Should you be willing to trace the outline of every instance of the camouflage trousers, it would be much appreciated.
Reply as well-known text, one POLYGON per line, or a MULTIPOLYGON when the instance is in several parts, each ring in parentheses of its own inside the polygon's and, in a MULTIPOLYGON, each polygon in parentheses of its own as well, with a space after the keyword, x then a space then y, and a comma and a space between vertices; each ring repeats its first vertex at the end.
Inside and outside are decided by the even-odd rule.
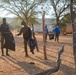
MULTIPOLYGON (((1 47, 2 55, 4 55, 4 52, 3 48, 5 41, 4 37, 1 35, 1 47)), ((8 53, 8 49, 6 49, 6 56, 8 53)))

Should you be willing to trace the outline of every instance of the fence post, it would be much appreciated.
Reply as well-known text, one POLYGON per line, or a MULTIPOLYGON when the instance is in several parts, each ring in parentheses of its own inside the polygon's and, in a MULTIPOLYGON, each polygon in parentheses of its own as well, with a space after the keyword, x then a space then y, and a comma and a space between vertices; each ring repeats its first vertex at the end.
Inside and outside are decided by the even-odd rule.
POLYGON ((44 18, 45 16, 45 11, 43 11, 42 18, 42 26, 43 30, 42 28, 43 32, 43 44, 44 56, 45 61, 47 59, 46 50, 46 45, 45 36, 45 32, 44 28, 45 22, 44 18))

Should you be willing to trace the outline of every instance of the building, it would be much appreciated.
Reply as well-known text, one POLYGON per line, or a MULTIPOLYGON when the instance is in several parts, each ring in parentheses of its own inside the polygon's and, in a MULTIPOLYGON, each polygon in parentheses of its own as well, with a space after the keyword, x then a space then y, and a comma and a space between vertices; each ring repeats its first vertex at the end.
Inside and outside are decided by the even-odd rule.
MULTIPOLYGON (((45 26, 46 24, 49 31, 50 33, 53 29, 53 27, 56 23, 57 22, 53 19, 45 18, 45 26)), ((39 24, 34 25, 34 31, 37 32, 42 32, 42 19, 38 19, 36 20, 40 23, 39 24)))
POLYGON ((71 34, 72 32, 72 25, 71 24, 67 24, 66 27, 66 32, 67 34, 71 34))

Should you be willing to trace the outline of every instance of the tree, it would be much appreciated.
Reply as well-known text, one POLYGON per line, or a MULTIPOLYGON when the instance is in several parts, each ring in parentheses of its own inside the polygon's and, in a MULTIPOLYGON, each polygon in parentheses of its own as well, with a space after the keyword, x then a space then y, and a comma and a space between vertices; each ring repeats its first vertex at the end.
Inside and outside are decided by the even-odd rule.
POLYGON ((66 14, 68 12, 66 10, 69 6, 69 1, 67 0, 50 0, 51 2, 51 4, 53 8, 56 19, 56 25, 60 25, 61 17, 65 15, 63 14, 66 14))
POLYGON ((76 26, 74 22, 74 18, 73 5, 73 1, 75 0, 70 0, 70 8, 71 18, 71 22, 73 30, 73 51, 75 64, 75 70, 76 68, 76 26))
POLYGON ((73 1, 76 3, 76 0, 73 1))
POLYGON ((73 8, 76 14, 76 0, 74 0, 73 3, 73 8))
POLYGON ((35 21, 37 20, 33 18, 36 18, 36 14, 37 14, 36 10, 37 6, 41 3, 40 2, 36 2, 36 0, 30 0, 32 1, 26 0, 3 0, 3 1, 0 5, 0 7, 4 9, 5 10, 6 10, 20 18, 22 20, 26 21, 27 25, 29 21, 32 17, 34 20, 35 21))
MULTIPOLYGON (((31 23, 31 24, 35 21, 36 23, 36 18, 35 20, 36 14, 37 14, 36 9, 40 3, 40 2, 35 1, 37 0, 5 0, 7 1, 4 0, 3 1, 0 5, 0 7, 4 9, 5 10, 6 10, 20 18, 21 20, 26 22, 27 26, 28 25, 30 21, 31 23), (32 18, 33 20, 34 21, 31 20, 32 18)), ((37 51, 39 51, 36 38, 34 34, 34 37, 36 41, 36 45, 37 51)))
MULTIPOLYGON (((70 20, 71 20, 70 13, 68 13, 65 15, 64 16, 61 20, 61 24, 71 23, 70 20)), ((74 19, 76 20, 76 13, 74 12, 73 11, 74 15, 74 19)), ((62 25, 62 27, 63 27, 63 26, 62 25)))

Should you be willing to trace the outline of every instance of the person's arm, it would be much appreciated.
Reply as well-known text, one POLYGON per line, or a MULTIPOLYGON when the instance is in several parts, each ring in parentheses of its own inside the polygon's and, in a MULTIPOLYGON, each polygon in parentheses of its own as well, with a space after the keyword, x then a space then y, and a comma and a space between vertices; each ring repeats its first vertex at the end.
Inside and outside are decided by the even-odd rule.
POLYGON ((0 26, 0 33, 1 31, 1 24, 0 26))
POLYGON ((9 24, 7 24, 7 27, 10 32, 12 30, 9 28, 11 28, 9 24))
POLYGON ((34 32, 32 31, 31 30, 29 26, 29 29, 28 29, 30 33, 30 36, 31 38, 34 32))
POLYGON ((17 33, 18 36, 22 34, 22 27, 20 31, 18 35, 17 33))
POLYGON ((54 34, 56 34, 56 27, 54 30, 54 34))
POLYGON ((59 29, 59 35, 60 33, 60 27, 59 29))
POLYGON ((3 31, 3 25, 1 23, 0 30, 1 34, 3 31))
POLYGON ((49 34, 48 27, 47 29, 47 34, 49 34))

